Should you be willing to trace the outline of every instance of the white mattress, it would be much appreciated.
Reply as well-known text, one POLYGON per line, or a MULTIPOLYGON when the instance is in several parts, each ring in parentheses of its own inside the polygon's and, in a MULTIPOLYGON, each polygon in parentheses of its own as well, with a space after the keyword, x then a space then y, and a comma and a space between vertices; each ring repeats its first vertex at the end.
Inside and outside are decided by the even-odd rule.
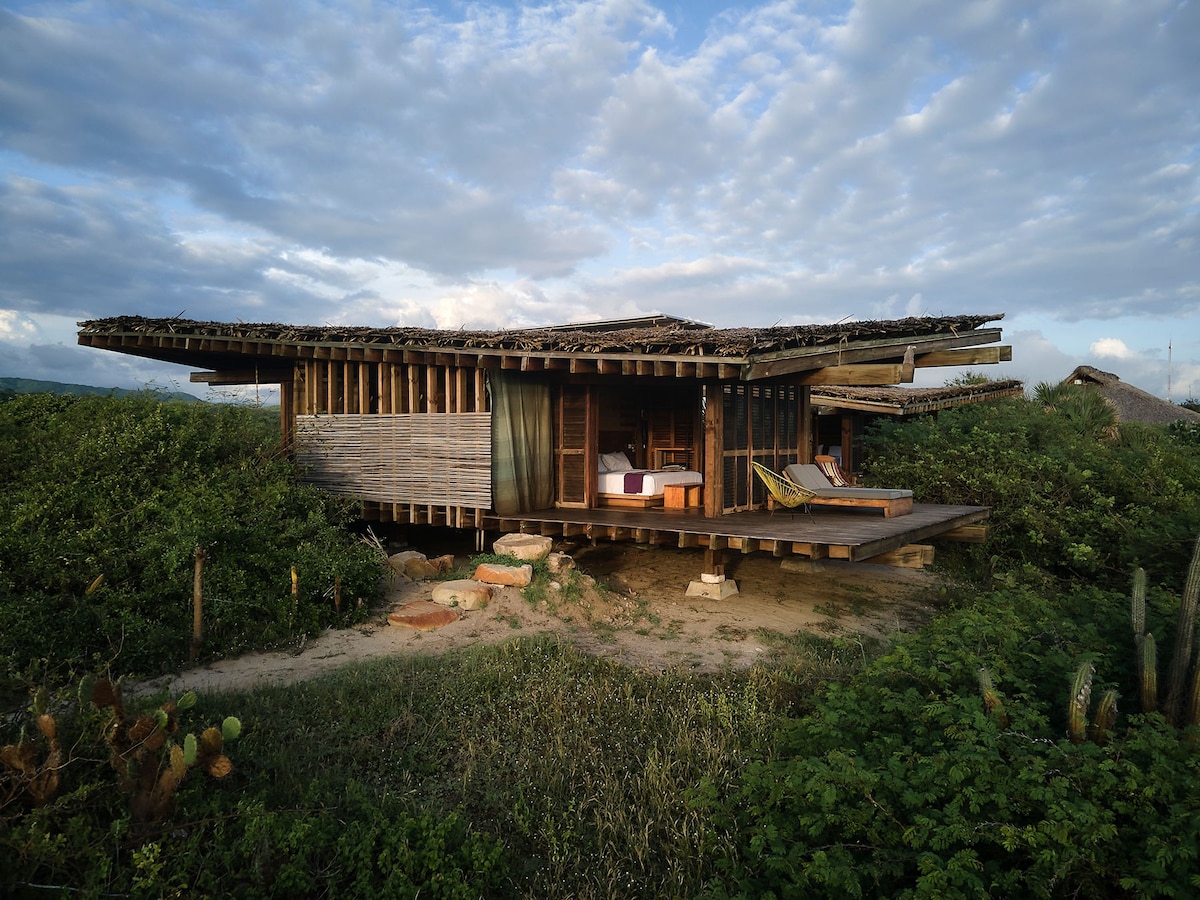
MULTIPOLYGON (((642 489, 636 496, 655 496, 662 493, 665 485, 672 484, 700 484, 703 480, 701 473, 687 470, 629 470, 633 472, 643 472, 642 489)), ((625 475, 630 473, 622 470, 622 472, 599 472, 599 492, 603 494, 624 494, 625 475)))

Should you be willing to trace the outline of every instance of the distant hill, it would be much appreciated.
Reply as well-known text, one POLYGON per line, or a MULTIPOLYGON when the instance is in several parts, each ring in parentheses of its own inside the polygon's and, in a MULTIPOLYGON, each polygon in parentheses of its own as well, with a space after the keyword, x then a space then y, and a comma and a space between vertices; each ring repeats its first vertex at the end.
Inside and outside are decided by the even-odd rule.
POLYGON ((109 388, 12 377, 0 377, 0 396, 9 391, 16 394, 35 393, 47 393, 80 395, 123 396, 133 394, 152 394, 166 400, 185 402, 201 402, 200 398, 184 392, 154 389, 136 390, 109 387, 109 388))

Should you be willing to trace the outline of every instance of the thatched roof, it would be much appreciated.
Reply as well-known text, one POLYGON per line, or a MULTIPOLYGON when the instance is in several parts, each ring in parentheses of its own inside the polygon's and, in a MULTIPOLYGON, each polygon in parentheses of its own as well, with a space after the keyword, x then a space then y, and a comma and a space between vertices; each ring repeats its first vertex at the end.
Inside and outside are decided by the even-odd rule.
POLYGON ((1009 379, 979 383, 928 388, 828 386, 813 388, 811 396, 814 405, 900 416, 917 415, 951 407, 1022 395, 1024 391, 1024 382, 1009 379))
POLYGON ((325 325, 317 326, 257 323, 228 323, 134 317, 117 317, 79 322, 80 335, 144 334, 231 338, 245 341, 314 344, 356 344, 476 350, 708 355, 723 357, 741 357, 796 348, 884 339, 895 341, 910 337, 967 333, 987 323, 1003 318, 1003 314, 974 316, 908 318, 903 320, 846 322, 827 325, 805 325, 752 328, 638 327, 608 331, 564 330, 555 327, 506 331, 448 330, 402 327, 376 328, 325 325))
POLYGON ((1165 400, 1131 385, 1123 383, 1117 375, 1088 366, 1079 366, 1061 383, 1075 385, 1098 392, 1115 411, 1119 421, 1155 425, 1164 425, 1181 420, 1200 424, 1200 414, 1165 400))
POLYGON ((751 381, 800 375, 822 369, 841 369, 842 383, 877 384, 910 380, 913 365, 958 365, 1011 359, 1011 348, 986 348, 1002 338, 999 327, 981 327, 1003 315, 986 315, 756 328, 719 329, 668 316, 536 329, 496 331, 204 322, 188 320, 121 317, 81 322, 79 344, 213 370, 223 379, 288 380, 297 359, 450 364, 487 369, 665 377, 751 381))

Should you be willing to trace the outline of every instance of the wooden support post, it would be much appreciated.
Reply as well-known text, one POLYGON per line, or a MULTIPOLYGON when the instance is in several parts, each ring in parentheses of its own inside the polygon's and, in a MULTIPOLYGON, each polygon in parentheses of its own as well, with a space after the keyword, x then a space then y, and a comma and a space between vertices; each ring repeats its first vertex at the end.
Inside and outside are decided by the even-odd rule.
POLYGON ((719 549, 715 549, 710 547, 705 550, 704 574, 712 575, 724 578, 725 570, 723 559, 723 552, 719 549))
POLYGON ((203 572, 206 559, 206 550, 198 544, 194 548, 193 608, 193 630, 189 656, 190 664, 196 664, 203 637, 202 617, 203 597, 202 583, 203 579, 203 572))
POLYGON ((721 515, 724 503, 723 410, 724 399, 723 390, 719 382, 709 382, 704 386, 705 398, 705 411, 703 427, 703 454, 704 478, 703 503, 704 515, 711 518, 721 515))
POLYGON ((811 388, 806 385, 798 386, 799 398, 798 423, 799 427, 798 442, 798 461, 802 464, 812 463, 813 451, 815 440, 814 436, 815 426, 811 400, 811 388))

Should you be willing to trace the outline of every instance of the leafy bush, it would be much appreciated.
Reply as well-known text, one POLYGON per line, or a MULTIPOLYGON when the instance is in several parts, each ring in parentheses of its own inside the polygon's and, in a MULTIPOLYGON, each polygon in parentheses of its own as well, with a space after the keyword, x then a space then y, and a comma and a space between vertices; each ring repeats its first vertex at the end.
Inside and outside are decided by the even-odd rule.
POLYGON ((909 422, 883 422, 867 437, 871 460, 868 483, 910 486, 918 502, 983 505, 991 507, 992 536, 986 545, 951 550, 942 558, 953 559, 974 576, 1000 576, 1011 584, 1029 573, 1044 572, 1063 577, 1086 578, 1108 586, 1121 586, 1135 564, 1145 567, 1153 582, 1168 578, 1185 568, 1194 536, 1200 529, 1200 448, 1163 429, 1124 424, 1115 437, 1089 417, 1020 399, 957 408, 909 422))
POLYGON ((729 875, 711 888, 713 896, 892 896, 896 897, 1185 895, 1200 887, 1194 863, 1200 850, 1200 754, 1158 715, 1126 717, 1107 746, 1066 741, 1071 675, 1079 658, 1096 659, 1098 673, 1133 672, 1127 653, 1109 653, 1110 643, 1080 612, 1102 606, 1111 620, 1128 608, 1122 595, 1099 596, 1089 588, 1084 595, 1047 599, 1019 591, 992 595, 942 617, 886 654, 850 683, 829 688, 815 713, 797 721, 782 735, 777 760, 751 763, 731 797, 710 788, 699 799, 743 836, 740 853, 722 864, 729 875), (1003 714, 984 700, 979 679, 980 669, 991 671, 1003 714))
POLYGON ((208 559, 204 574, 206 654, 223 655, 291 640, 327 624, 360 614, 353 600, 373 598, 379 573, 377 559, 346 530, 356 508, 294 481, 292 467, 278 451, 278 424, 263 411, 229 406, 163 403, 150 398, 125 398, 19 395, 0 404, 0 479, 7 487, 0 497, 0 569, 0 675, 15 676, 56 666, 88 669, 108 659, 121 672, 151 672, 179 663, 190 639, 194 547, 205 547, 208 559), (339 578, 350 612, 336 617, 328 592, 339 578), (298 569, 300 593, 292 598, 290 569, 298 569))

